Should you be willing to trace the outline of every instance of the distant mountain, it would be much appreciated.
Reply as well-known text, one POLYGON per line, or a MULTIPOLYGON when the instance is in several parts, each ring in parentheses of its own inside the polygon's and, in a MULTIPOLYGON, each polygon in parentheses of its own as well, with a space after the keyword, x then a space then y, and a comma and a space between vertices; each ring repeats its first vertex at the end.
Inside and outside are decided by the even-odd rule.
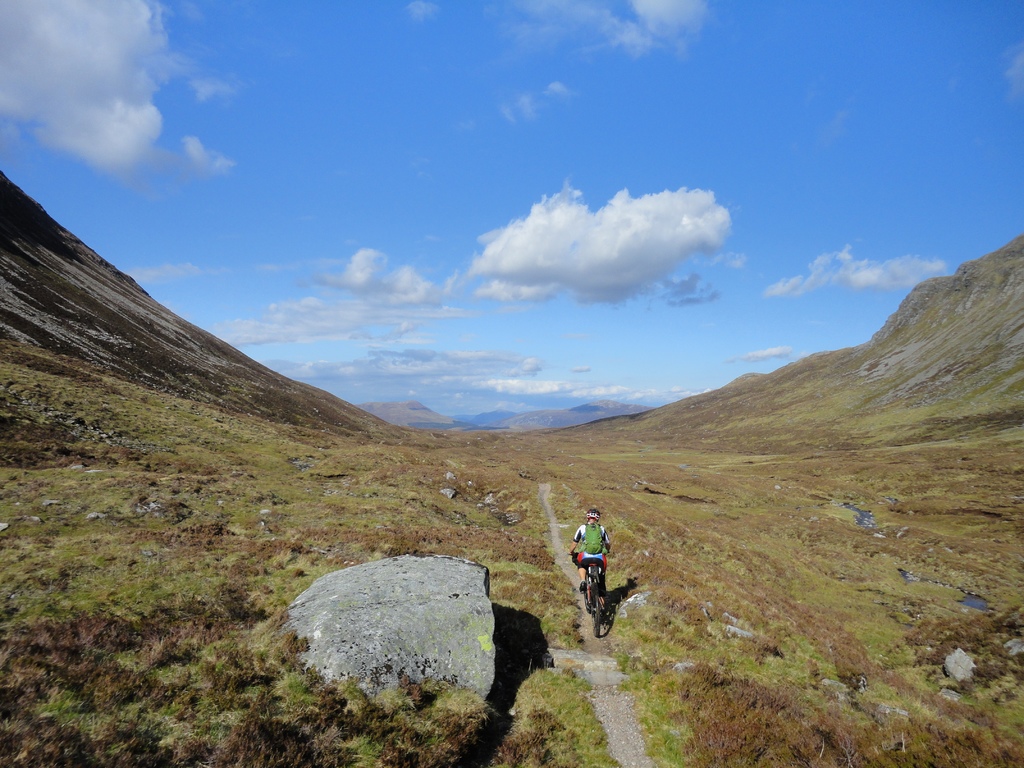
POLYGON ((272 420, 349 433, 391 433, 391 428, 354 406, 312 386, 292 381, 252 360, 220 339, 180 318, 151 298, 134 280, 111 265, 51 218, 38 204, 0 172, 0 339, 5 355, 15 355, 18 345, 31 345, 85 361, 130 381, 197 401, 213 403, 233 411, 258 414, 272 420))
POLYGON ((424 429, 470 429, 475 428, 474 424, 443 415, 433 411, 417 401, 407 401, 403 402, 370 402, 359 404, 359 408, 391 424, 424 429))
POLYGON ((1024 239, 1022 235, 995 252, 961 265, 954 275, 929 279, 916 286, 871 340, 857 347, 815 354, 766 375, 741 377, 720 389, 686 399, 642 414, 583 429, 611 430, 656 441, 728 448, 738 445, 767 453, 791 448, 829 450, 881 443, 896 445, 955 438, 969 434, 992 434, 1024 427, 1024 239))
POLYGON ((479 426, 486 426, 493 425, 503 420, 516 416, 518 412, 503 410, 496 410, 488 412, 472 415, 455 415, 453 418, 457 421, 465 422, 479 426))
POLYGON ((631 405, 610 401, 599 401, 563 410, 545 410, 521 413, 494 411, 471 416, 462 415, 454 417, 444 416, 415 401, 400 402, 379 402, 361 403, 359 407, 391 424, 426 429, 467 430, 493 429, 521 431, 578 425, 614 416, 640 413, 651 409, 647 406, 631 405))
POLYGON ((563 410, 544 410, 522 413, 493 423, 492 426, 516 430, 529 430, 575 426, 617 416, 638 414, 651 410, 648 406, 624 404, 618 402, 602 400, 563 410))

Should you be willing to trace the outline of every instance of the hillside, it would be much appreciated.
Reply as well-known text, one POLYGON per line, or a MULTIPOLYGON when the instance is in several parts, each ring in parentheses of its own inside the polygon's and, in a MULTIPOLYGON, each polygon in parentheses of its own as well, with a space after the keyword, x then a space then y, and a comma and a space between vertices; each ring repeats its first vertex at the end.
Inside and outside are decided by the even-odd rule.
POLYGON ((596 400, 574 408, 544 411, 531 411, 494 422, 492 426, 516 430, 541 429, 554 429, 573 426, 630 414, 641 414, 650 410, 650 406, 631 406, 627 403, 610 400, 596 400))
POLYGON ((355 407, 327 393, 286 378, 253 361, 228 344, 180 318, 153 300, 136 282, 109 263, 56 222, 42 208, 0 172, 0 339, 22 343, 88 362, 132 382, 240 412, 257 413, 269 418, 354 434, 388 433, 388 427, 355 407))
POLYGON ((461 422, 454 418, 433 411, 417 401, 406 401, 402 402, 373 402, 361 403, 358 407, 389 423, 394 425, 425 429, 471 429, 477 427, 467 422, 461 422))
POLYGON ((526 412, 492 422, 492 426, 514 430, 526 430, 559 428, 584 424, 621 415, 642 413, 651 409, 647 406, 627 404, 606 400, 593 402, 567 409, 555 409, 526 412))
POLYGON ((723 388, 590 429, 627 432, 655 440, 710 446, 741 445, 764 452, 811 448, 828 449, 880 444, 916 443, 974 434, 992 434, 1024 424, 1024 235, 995 252, 963 264, 952 276, 932 278, 918 285, 870 341, 857 347, 813 355, 766 375, 742 377, 723 388))

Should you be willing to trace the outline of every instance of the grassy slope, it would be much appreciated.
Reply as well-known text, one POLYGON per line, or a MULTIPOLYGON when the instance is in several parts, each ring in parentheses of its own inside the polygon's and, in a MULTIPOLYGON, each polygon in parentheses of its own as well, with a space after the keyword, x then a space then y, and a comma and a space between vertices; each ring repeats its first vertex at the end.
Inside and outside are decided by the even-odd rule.
POLYGON ((614 541, 610 586, 618 597, 649 591, 648 605, 615 619, 610 640, 636 696, 652 753, 660 765, 905 765, 1020 764, 1024 757, 1024 655, 1009 657, 1002 644, 1021 635, 1023 429, 990 427, 972 437, 895 446, 871 438, 851 446, 829 439, 767 449, 756 436, 773 434, 770 418, 756 426, 745 450, 717 435, 651 430, 649 439, 616 429, 522 434, 407 432, 401 439, 360 441, 231 414, 110 379, 87 367, 34 352, 34 365, 0 360, 0 523, 0 583, 5 584, 0 649, 0 760, 10 765, 448 765, 475 754, 496 765, 609 765, 578 680, 530 668, 543 644, 575 646, 575 602, 551 556, 536 484, 550 481, 560 521, 571 524, 591 504, 603 508, 614 541), (501 640, 501 683, 493 702, 428 684, 369 700, 351 686, 323 686, 295 666, 295 643, 278 632, 286 605, 317 577, 345 565, 408 552, 454 553, 489 565, 501 640), (959 645, 978 663, 974 682, 958 686, 942 676, 942 659, 959 645), (874 512, 879 528, 862 530, 840 501, 874 512), (964 589, 983 597, 992 610, 982 613, 961 607, 964 589), (755 635, 747 640, 726 634, 724 612, 755 635), (452 501, 439 493, 452 471, 459 493, 452 501), (958 703, 938 695, 945 686, 964 695, 958 703), (907 584, 899 568, 924 579, 907 584))

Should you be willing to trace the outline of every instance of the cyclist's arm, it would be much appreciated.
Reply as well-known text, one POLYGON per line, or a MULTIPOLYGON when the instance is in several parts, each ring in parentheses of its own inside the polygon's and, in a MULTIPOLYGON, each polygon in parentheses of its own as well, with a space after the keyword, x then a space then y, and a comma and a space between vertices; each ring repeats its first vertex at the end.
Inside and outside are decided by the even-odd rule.
POLYGON ((576 548, 582 538, 579 528, 577 531, 574 536, 571 543, 570 547, 568 551, 570 555, 575 553, 576 548))

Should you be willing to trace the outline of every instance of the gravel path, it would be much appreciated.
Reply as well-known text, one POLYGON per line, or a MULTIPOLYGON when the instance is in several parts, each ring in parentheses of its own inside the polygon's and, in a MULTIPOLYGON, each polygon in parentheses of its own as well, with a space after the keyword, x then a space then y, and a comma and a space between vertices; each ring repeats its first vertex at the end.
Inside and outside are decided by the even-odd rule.
POLYGON ((586 674, 587 656, 592 661, 594 667, 603 667, 609 659, 610 644, 606 638, 594 638, 590 632, 586 631, 589 625, 584 616, 585 608, 582 595, 576 590, 579 580, 578 573, 564 554, 568 547, 562 543, 558 523, 549 502, 550 484, 539 485, 539 500, 548 517, 551 543, 557 559, 576 593, 581 613, 581 632, 584 648, 583 668, 576 673, 591 681, 593 688, 588 697, 607 735, 610 755, 624 768, 656 768, 654 763, 646 754, 643 736, 635 715, 632 695, 622 691, 611 681, 616 679, 616 675, 586 674))

